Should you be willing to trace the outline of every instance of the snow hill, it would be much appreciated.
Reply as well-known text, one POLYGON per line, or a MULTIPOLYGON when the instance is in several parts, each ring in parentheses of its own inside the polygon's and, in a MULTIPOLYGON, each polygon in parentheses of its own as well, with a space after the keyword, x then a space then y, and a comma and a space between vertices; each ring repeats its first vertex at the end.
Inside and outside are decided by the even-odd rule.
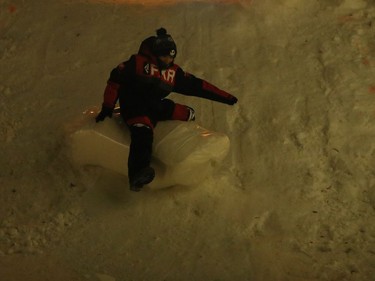
POLYGON ((375 39, 375 2, 371 0, 338 0, 140 1, 61 0, 51 1, 1 0, 0 7, 0 281, 36 280, 119 281, 136 280, 216 280, 287 281, 343 280, 372 281, 375 275, 375 39), (196 108, 197 124, 229 136, 231 143, 229 154, 214 174, 198 185, 132 193, 128 189, 126 176, 98 167, 77 167, 70 161, 66 140, 80 125, 83 112, 101 104, 104 87, 111 69, 137 51, 140 41, 162 26, 175 38, 178 48, 177 63, 184 69, 236 95, 240 103, 232 107, 200 99, 172 94, 171 98, 196 108))

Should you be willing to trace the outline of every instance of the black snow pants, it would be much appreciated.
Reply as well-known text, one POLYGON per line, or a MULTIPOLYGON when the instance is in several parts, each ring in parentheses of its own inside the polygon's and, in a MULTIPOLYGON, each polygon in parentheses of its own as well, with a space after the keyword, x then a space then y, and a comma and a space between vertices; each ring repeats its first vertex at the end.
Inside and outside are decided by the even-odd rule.
POLYGON ((192 110, 190 107, 176 103, 169 99, 163 99, 158 102, 146 105, 143 103, 138 106, 126 104, 121 105, 121 101, 120 100, 121 114, 130 129, 131 137, 131 141, 128 162, 128 172, 129 180, 132 181, 132 178, 140 171, 150 165, 152 155, 153 131, 158 122, 158 121, 173 120, 188 121, 192 110))

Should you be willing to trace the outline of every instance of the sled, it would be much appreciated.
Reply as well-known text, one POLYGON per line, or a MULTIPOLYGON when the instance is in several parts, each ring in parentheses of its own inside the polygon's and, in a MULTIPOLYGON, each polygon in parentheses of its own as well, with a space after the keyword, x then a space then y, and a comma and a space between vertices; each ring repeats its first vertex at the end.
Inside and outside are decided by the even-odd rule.
MULTIPOLYGON (((208 130, 193 122, 171 121, 164 121, 158 123, 154 130, 153 157, 151 165, 156 170, 156 177, 148 186, 155 189, 177 185, 194 185, 201 182, 212 173, 215 168, 226 156, 229 150, 230 144, 229 138, 224 134, 208 130)), ((127 162, 130 144, 130 134, 117 109, 114 113, 112 118, 107 118, 102 122, 96 123, 95 118, 98 110, 87 110, 78 127, 69 137, 69 145, 72 161, 78 165, 93 165, 103 167, 127 176, 127 162)))

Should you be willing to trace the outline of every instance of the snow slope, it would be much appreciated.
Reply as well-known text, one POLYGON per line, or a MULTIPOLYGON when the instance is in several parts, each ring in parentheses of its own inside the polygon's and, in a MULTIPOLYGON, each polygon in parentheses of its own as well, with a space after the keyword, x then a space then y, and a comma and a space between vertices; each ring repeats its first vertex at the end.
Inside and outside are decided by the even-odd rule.
POLYGON ((2 0, 0 7, 0 280, 97 280, 101 281, 142 280, 370 280, 375 277, 375 147, 374 143, 375 67, 375 3, 371 0, 292 0, 179 2, 166 5, 156 1, 144 1, 142 5, 124 1, 44 1, 2 0), (194 187, 176 186, 170 189, 132 193, 128 190, 126 178, 113 172, 94 167, 77 168, 69 160, 66 138, 79 127, 82 112, 101 103, 103 90, 110 70, 137 50, 140 41, 161 26, 166 27, 178 44, 177 63, 186 70, 236 95, 240 102, 234 107, 172 94, 174 100, 192 105, 197 111, 197 122, 206 128, 228 134, 232 144, 229 156, 214 176, 194 187))

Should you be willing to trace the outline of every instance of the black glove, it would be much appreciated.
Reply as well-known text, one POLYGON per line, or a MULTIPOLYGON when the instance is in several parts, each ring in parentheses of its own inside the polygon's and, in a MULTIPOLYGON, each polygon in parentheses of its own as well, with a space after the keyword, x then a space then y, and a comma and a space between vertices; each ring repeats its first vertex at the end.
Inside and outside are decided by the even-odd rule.
POLYGON ((96 123, 97 123, 104 120, 106 117, 110 117, 111 119, 113 110, 114 109, 106 107, 103 105, 100 113, 97 115, 96 119, 96 123))
POLYGON ((228 101, 227 104, 232 105, 236 104, 238 100, 236 97, 232 96, 228 101))

